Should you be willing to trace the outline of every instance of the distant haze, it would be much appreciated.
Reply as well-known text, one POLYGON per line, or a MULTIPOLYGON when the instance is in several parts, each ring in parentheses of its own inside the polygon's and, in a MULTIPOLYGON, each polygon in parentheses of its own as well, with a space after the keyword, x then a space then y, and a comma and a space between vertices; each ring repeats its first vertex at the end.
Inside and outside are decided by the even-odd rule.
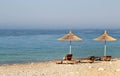
POLYGON ((0 29, 73 29, 71 28, 78 29, 95 29, 104 28, 102 29, 111 28, 116 29, 120 28, 120 0, 0 0, 0 29))

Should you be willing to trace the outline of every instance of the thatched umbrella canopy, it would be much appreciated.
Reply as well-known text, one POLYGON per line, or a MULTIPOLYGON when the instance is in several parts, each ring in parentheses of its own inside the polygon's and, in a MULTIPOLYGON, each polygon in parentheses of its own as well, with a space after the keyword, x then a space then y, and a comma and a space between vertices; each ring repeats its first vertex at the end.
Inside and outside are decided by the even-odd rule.
POLYGON ((70 41, 70 55, 71 53, 71 42, 74 41, 82 41, 82 39, 72 33, 72 31, 69 31, 69 33, 60 38, 57 39, 59 40, 63 40, 70 41))
POLYGON ((114 41, 118 40, 108 35, 107 31, 105 30, 103 34, 97 38, 93 39, 99 41, 104 41, 105 42, 104 49, 104 56, 106 56, 106 42, 109 41, 114 41))

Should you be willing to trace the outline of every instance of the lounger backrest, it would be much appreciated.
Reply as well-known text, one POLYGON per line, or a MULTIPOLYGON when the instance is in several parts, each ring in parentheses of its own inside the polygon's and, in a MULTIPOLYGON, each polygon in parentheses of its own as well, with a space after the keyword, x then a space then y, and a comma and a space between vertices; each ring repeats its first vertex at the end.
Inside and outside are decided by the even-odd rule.
POLYGON ((72 58, 72 54, 68 54, 65 56, 65 60, 71 60, 72 58))
POLYGON ((95 60, 95 56, 90 56, 86 59, 93 60, 94 61, 95 60))
POLYGON ((104 61, 110 61, 112 58, 112 56, 103 56, 100 58, 104 61))

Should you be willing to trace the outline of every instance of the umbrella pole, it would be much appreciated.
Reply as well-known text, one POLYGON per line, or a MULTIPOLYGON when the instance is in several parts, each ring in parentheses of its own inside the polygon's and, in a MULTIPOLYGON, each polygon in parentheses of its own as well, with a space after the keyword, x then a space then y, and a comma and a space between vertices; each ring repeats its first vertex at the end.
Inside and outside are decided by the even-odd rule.
POLYGON ((106 41, 105 39, 104 51, 104 56, 106 56, 106 41))
POLYGON ((71 39, 70 42, 70 50, 69 54, 71 54, 71 39))

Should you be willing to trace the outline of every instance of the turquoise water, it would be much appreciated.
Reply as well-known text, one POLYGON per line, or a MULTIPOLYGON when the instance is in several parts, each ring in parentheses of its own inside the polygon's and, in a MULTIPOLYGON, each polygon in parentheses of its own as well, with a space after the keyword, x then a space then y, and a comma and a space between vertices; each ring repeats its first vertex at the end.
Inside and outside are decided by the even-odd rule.
MULTIPOLYGON (((36 62, 53 60, 58 59, 62 59, 65 55, 65 54, 69 53, 69 42, 67 41, 60 41, 56 39, 68 33, 68 30, 0 30, 0 64, 6 64, 19 63, 23 63, 36 62)), ((90 56, 92 55, 97 56, 103 56, 104 50, 103 52, 104 46, 104 42, 100 41, 94 41, 93 39, 99 36, 103 33, 104 30, 91 30, 85 29, 87 30, 72 30, 74 34, 82 38, 84 40, 81 42, 77 41, 73 41, 72 44, 72 52, 75 58, 80 58, 90 56)), ((120 30, 108 30, 109 35, 113 36, 113 37, 118 39, 117 41, 113 42, 107 42, 107 55, 111 55, 114 57, 120 57, 120 40, 119 42, 120 36, 120 30)))

